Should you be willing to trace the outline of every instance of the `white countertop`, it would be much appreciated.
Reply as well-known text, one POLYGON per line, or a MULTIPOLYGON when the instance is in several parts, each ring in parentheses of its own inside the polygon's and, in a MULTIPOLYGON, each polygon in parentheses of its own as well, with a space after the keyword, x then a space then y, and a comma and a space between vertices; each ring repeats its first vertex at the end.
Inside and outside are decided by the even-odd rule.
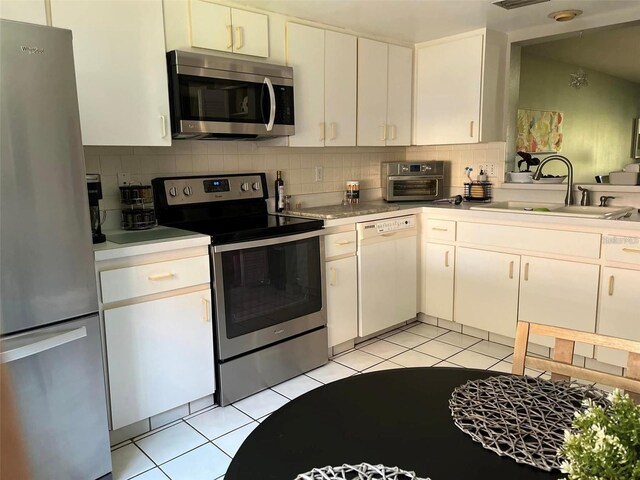
POLYGON ((100 261, 126 257, 200 246, 205 246, 210 244, 211 240, 210 236, 192 232, 166 227, 159 226, 149 230, 133 231, 116 230, 103 232, 107 235, 107 241, 99 244, 94 244, 94 255, 95 261, 100 261), (108 240, 111 235, 130 235, 133 239, 137 236, 145 239, 141 241, 135 241, 131 243, 116 243, 108 240))

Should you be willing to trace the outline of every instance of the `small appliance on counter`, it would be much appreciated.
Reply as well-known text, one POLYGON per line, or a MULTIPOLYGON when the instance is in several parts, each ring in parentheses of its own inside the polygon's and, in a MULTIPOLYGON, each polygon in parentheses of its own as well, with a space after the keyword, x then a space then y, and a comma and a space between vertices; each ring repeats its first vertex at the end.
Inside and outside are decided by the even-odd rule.
POLYGON ((636 185, 640 185, 640 163, 632 163, 625 166, 622 171, 609 172, 609 183, 613 184, 622 185, 628 185, 632 186, 636 185))
POLYGON ((120 187, 120 194, 122 210, 122 215, 121 228, 124 230, 143 230, 152 228, 156 226, 156 222, 155 211, 153 205, 153 198, 152 187, 149 185, 129 185, 120 187))
POLYGON ((98 174, 86 174, 86 180, 87 184, 90 218, 93 244, 102 243, 106 241, 106 237, 101 231, 101 226, 106 218, 106 211, 102 216, 99 207, 99 200, 103 198, 100 177, 98 174))
POLYGON ((345 199, 347 204, 358 204, 360 197, 360 188, 359 181, 346 181, 345 199))
POLYGON ((418 161, 416 162, 383 162, 381 170, 381 183, 383 199, 389 202, 398 201, 433 201, 444 197, 445 178, 443 161, 418 161))

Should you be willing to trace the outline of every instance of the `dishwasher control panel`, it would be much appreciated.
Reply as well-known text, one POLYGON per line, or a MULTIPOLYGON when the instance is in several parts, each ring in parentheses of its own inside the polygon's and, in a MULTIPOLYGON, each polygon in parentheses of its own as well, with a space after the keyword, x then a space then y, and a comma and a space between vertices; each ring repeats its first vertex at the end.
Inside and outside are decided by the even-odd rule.
POLYGON ((408 216, 397 217, 368 222, 358 223, 357 228, 358 235, 360 240, 367 238, 371 238, 384 235, 386 236, 395 232, 404 232, 415 235, 417 232, 417 224, 415 215, 406 215, 408 216))
POLYGON ((375 227, 378 233, 384 233, 406 229, 415 227, 415 216, 409 216, 407 217, 395 218, 383 220, 375 223, 375 227))

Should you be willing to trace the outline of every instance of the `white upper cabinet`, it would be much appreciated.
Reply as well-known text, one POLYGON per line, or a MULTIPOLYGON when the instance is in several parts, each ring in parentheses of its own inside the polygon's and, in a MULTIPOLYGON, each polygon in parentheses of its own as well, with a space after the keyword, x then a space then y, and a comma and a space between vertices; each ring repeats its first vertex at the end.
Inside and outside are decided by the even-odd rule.
POLYGON ((356 110, 357 66, 357 37, 345 34, 329 31, 325 31, 325 92, 324 96, 325 104, 325 146, 356 146, 356 110))
POLYGON ((502 34, 484 30, 416 45, 416 69, 414 123, 414 143, 418 145, 459 144, 484 142, 500 140, 502 136, 502 97, 504 90, 504 71, 506 59, 506 37, 502 34))
POLYGON ((51 0, 52 26, 70 29, 73 33, 74 55, 83 144, 94 145, 167 146, 171 145, 166 61, 164 43, 163 12, 161 0, 107 2, 89 1, 51 0))
POLYGON ((355 146, 356 114, 356 37, 344 34, 293 23, 288 23, 287 28, 287 65, 294 67, 294 100, 296 115, 296 135, 289 137, 290 146, 355 146))
POLYGON ((411 117, 412 95, 412 75, 413 53, 411 49, 389 44, 388 51, 387 118, 388 130, 387 134, 386 145, 411 145, 411 117))
POLYGON ((3 19, 42 25, 47 25, 45 0, 2 0, 0 3, 0 18, 3 19))
POLYGON ((196 47, 268 58, 269 52, 268 18, 266 15, 220 5, 203 0, 190 0, 191 46, 196 47))
POLYGON ((411 118, 411 93, 412 57, 411 49, 368 39, 358 38, 358 103, 357 126, 357 145, 364 146, 410 145, 411 118))

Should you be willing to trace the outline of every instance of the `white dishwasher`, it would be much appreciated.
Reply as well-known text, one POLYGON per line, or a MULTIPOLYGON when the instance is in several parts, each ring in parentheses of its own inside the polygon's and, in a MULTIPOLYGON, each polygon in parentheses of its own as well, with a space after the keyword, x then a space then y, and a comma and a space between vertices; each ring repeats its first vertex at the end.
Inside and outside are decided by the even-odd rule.
POLYGON ((357 224, 358 254, 358 333, 361 338, 415 317, 417 310, 417 230, 415 214, 376 221, 357 224))

